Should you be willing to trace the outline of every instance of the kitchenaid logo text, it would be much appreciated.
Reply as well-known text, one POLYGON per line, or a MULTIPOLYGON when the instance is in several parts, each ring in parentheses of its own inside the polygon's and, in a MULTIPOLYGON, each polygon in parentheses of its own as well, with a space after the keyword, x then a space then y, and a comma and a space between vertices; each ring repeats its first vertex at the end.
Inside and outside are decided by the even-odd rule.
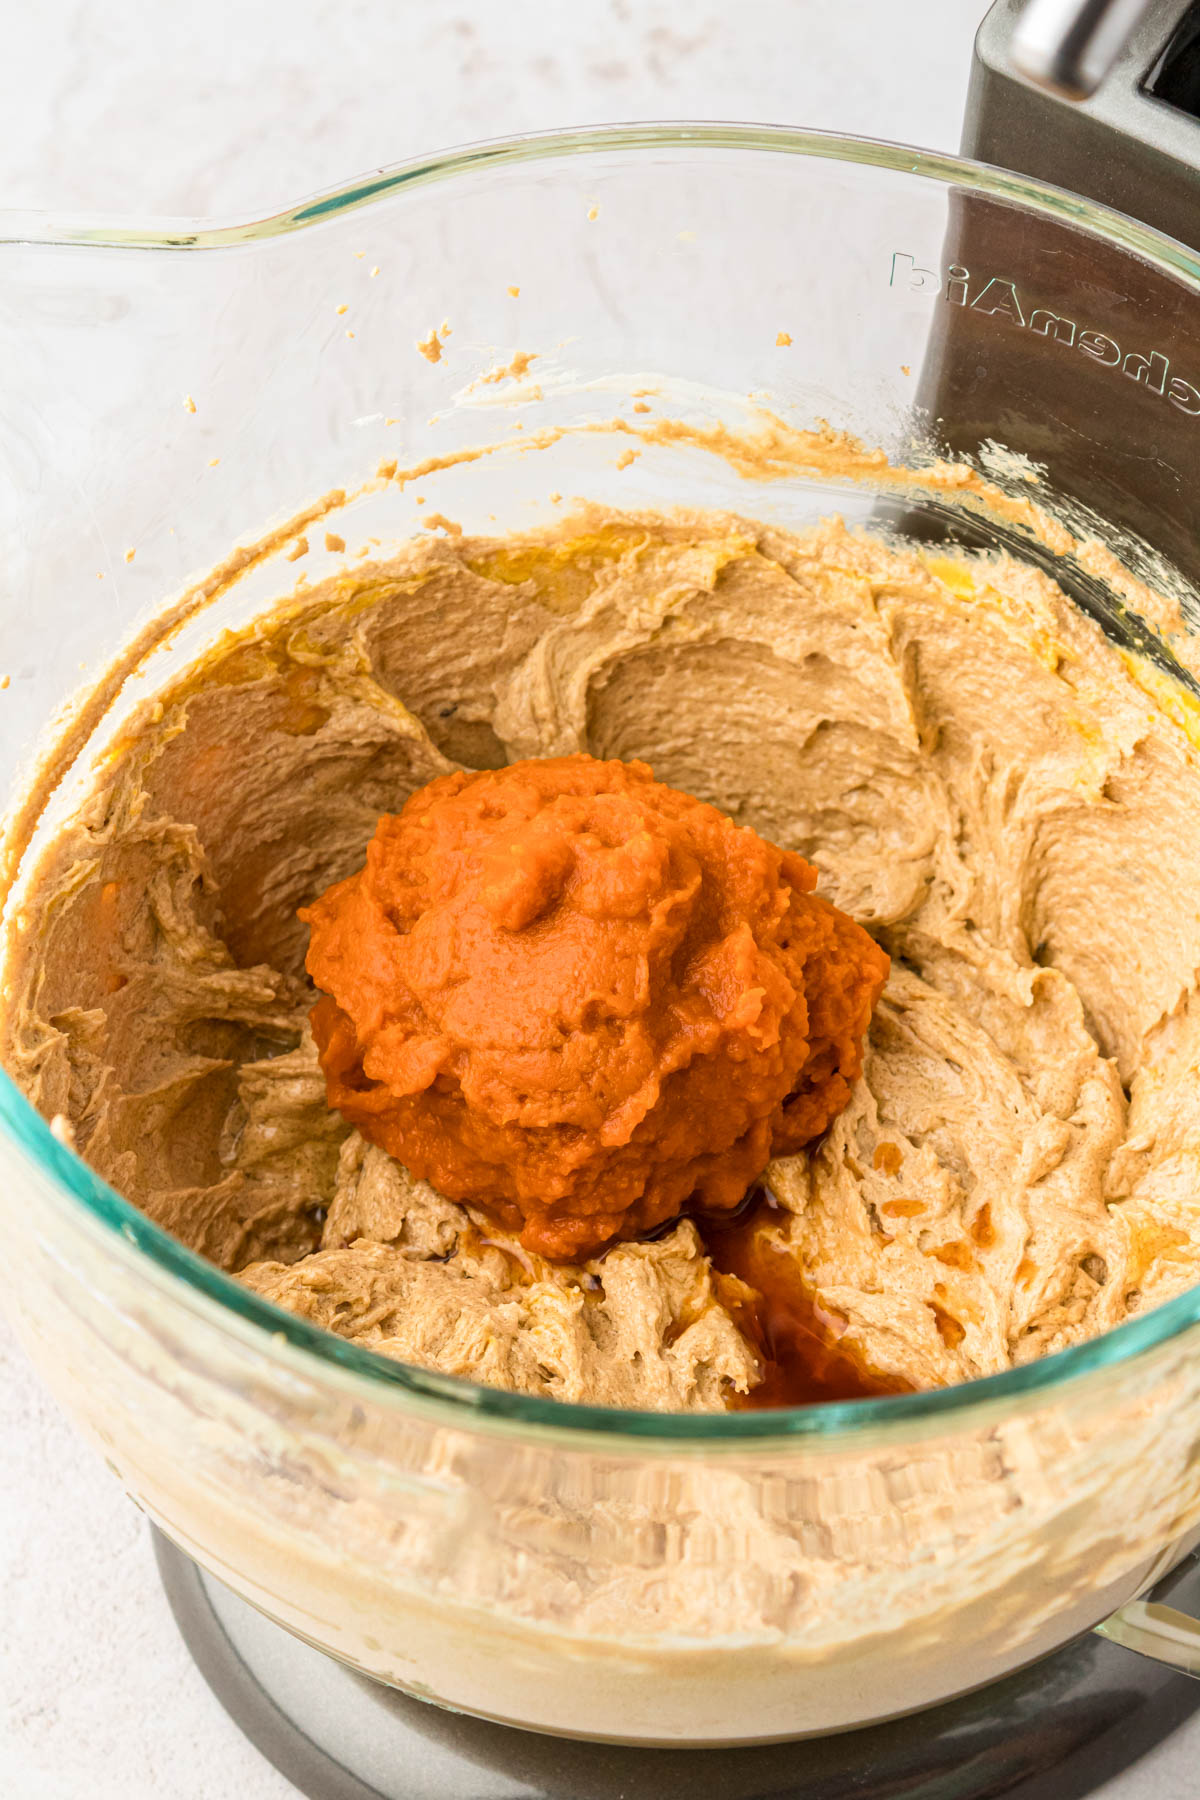
POLYGON ((1075 351, 1102 365, 1114 368, 1187 415, 1200 416, 1200 389, 1171 371, 1169 358, 1161 353, 1124 350, 1111 335, 1079 325, 1078 321, 1046 307, 1036 305, 1020 293, 1013 281, 995 276, 973 277, 961 264, 948 265, 944 277, 934 268, 919 266, 912 255, 897 252, 892 255, 889 287, 936 297, 939 293, 947 303, 1001 319, 1015 327, 1039 334, 1068 350, 1075 351))

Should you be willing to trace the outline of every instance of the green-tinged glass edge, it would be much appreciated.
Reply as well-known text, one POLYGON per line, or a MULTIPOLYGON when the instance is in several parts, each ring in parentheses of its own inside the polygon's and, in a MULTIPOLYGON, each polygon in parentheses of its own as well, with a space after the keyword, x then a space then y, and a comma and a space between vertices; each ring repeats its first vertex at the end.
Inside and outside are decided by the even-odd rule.
POLYGON ((650 121, 524 134, 475 142, 380 169, 269 215, 232 223, 205 220, 139 219, 80 220, 41 212, 0 210, 0 244, 177 251, 214 250, 261 242, 320 225, 413 187, 426 186, 473 171, 534 163, 547 159, 643 150, 743 150, 873 166, 987 193, 1090 229, 1173 272, 1200 279, 1200 258, 1187 247, 1129 217, 1065 190, 1020 174, 945 153, 882 140, 778 125, 711 121, 650 121))
POLYGON ((1087 1343, 1049 1355, 1021 1367, 952 1387, 862 1401, 814 1404, 774 1411, 687 1415, 588 1406, 515 1394, 406 1364, 362 1348, 310 1324, 260 1296, 164 1231, 112 1188, 59 1139, 6 1073, 0 1070, 0 1127, 58 1183, 66 1200, 81 1202, 89 1217, 114 1233, 119 1254, 146 1255, 159 1271, 263 1333, 262 1351, 268 1354, 281 1341, 352 1377, 365 1378, 380 1399, 380 1389, 434 1403, 450 1423, 464 1424, 464 1416, 571 1433, 632 1436, 641 1444, 722 1443, 836 1436, 921 1423, 938 1424, 1129 1362, 1200 1323, 1200 1287, 1087 1343))
MULTIPOLYGON (((749 1441, 835 1438, 857 1432, 950 1423, 1133 1361, 1200 1323, 1200 1286, 1100 1337, 1004 1372, 948 1388, 862 1401, 816 1404, 776 1411, 683 1415, 601 1408, 519 1395, 401 1363, 322 1331, 260 1297, 155 1225, 61 1142, 7 1074, 0 1070, 0 1126, 93 1220, 113 1233, 121 1254, 144 1256, 164 1275, 263 1334, 261 1349, 268 1355, 282 1343, 369 1387, 376 1402, 388 1395, 419 1400, 452 1425, 487 1420, 540 1431, 634 1439, 638 1444, 730 1446, 749 1441)), ((472 172, 569 156, 656 150, 752 151, 871 166, 980 192, 1083 227, 1200 289, 1200 259, 1191 250, 1123 215, 1029 178, 948 155, 885 142, 775 126, 677 122, 568 130, 487 141, 387 168, 269 216, 237 224, 161 221, 59 222, 46 214, 0 213, 0 245, 197 252, 255 244, 316 226, 399 193, 472 172)))

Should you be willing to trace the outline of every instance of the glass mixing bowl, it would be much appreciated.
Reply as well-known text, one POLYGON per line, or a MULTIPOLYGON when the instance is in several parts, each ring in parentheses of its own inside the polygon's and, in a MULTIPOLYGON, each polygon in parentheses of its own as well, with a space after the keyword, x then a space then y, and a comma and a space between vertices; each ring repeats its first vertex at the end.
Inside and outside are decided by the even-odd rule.
MULTIPOLYGON (((284 536, 199 589, 195 577, 335 486, 307 565, 314 578, 362 543, 408 537, 436 510, 474 529, 532 525, 572 494, 622 504, 723 506, 799 528, 827 512, 932 536, 1024 545, 1119 639, 1173 669, 1185 656, 1199 535, 1200 264, 1189 252, 1115 215, 1020 178, 908 149, 761 127, 628 127, 486 145, 372 176, 275 217, 246 224, 136 227, 0 217, 0 501, 3 766, 18 798, 9 815, 8 873, 50 824, 76 773, 168 665, 295 586, 284 536), (875 478, 830 485, 772 454, 761 406, 792 425, 824 418, 911 463, 947 445, 994 476, 992 497, 875 478), (1034 493, 1183 605, 1174 640, 1136 618, 1118 582, 1024 533, 1019 498, 1034 493), (668 441, 640 438, 639 389, 688 428, 668 441), (63 787, 45 814, 19 803, 38 757, 63 787), (761 456, 731 459, 722 431, 757 430, 761 456), (185 591, 172 636, 137 635, 185 591), (419 481, 370 480, 381 462, 422 469, 419 481), (94 685, 123 642, 125 684, 94 685)), ((704 1418, 621 1413, 519 1398, 381 1359, 277 1311, 160 1232, 90 1173, 5 1079, 0 1082, 0 1215, 8 1297, 31 1356, 131 1493, 174 1541, 276 1620, 372 1676, 462 1709, 551 1732, 650 1743, 752 1742, 839 1729, 925 1705, 1003 1675, 1125 1607, 1104 1629, 1189 1665, 1198 1655, 1188 1621, 1127 1605, 1200 1535, 1200 1293, 1192 1292, 1098 1341, 962 1388, 866 1402, 704 1418)))

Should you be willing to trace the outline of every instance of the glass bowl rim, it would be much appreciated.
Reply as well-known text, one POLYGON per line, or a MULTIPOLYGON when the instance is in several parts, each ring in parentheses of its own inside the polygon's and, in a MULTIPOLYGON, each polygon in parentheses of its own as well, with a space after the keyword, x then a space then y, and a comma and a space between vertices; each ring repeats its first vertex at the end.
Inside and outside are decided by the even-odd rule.
MULTIPOLYGON (((365 1401, 421 1401, 441 1423, 461 1426, 489 1421, 534 1432, 630 1439, 641 1449, 815 1438, 826 1442, 868 1429, 876 1434, 919 1424, 946 1424, 1132 1362, 1200 1324, 1200 1286, 1092 1340, 991 1376, 919 1393, 757 1412, 671 1414, 598 1407, 515 1394, 399 1362, 325 1332, 255 1294, 156 1225, 98 1176, 63 1143, 5 1072, 0 1071, 0 1131, 31 1157, 69 1207, 76 1204, 114 1249, 144 1266, 146 1258, 166 1291, 183 1289, 213 1320, 251 1328, 261 1354, 299 1352, 305 1368, 346 1377, 365 1401)), ((480 141, 390 166, 262 217, 243 222, 62 218, 46 213, 0 211, 0 244, 143 251, 200 252, 253 244, 318 226, 406 190, 492 168, 602 153, 677 150, 771 153, 869 167, 966 189, 1079 226, 1157 266, 1200 293, 1200 258, 1185 246, 1127 216, 1032 178, 947 154, 874 139, 783 126, 668 120, 560 130, 480 141)))

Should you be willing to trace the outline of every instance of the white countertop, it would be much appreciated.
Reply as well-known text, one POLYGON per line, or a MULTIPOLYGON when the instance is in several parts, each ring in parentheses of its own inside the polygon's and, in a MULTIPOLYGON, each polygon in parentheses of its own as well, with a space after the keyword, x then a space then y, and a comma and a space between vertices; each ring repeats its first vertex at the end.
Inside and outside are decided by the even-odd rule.
MULTIPOLYGON (((811 125, 955 149, 974 32, 985 0, 660 0, 286 0, 117 0, 43 0, 5 9, 0 77, 0 205, 72 213, 238 216, 271 210, 381 164, 486 135, 601 121, 692 117, 811 125)), ((295 1790, 248 1745, 212 1698, 181 1644, 158 1583, 143 1518, 57 1410, 4 1326, 0 1323, 0 1795, 24 1800, 294 1800, 295 1790)), ((1105 1800, 1180 1800, 1194 1793, 1200 1719, 1102 1792, 1105 1800)))

